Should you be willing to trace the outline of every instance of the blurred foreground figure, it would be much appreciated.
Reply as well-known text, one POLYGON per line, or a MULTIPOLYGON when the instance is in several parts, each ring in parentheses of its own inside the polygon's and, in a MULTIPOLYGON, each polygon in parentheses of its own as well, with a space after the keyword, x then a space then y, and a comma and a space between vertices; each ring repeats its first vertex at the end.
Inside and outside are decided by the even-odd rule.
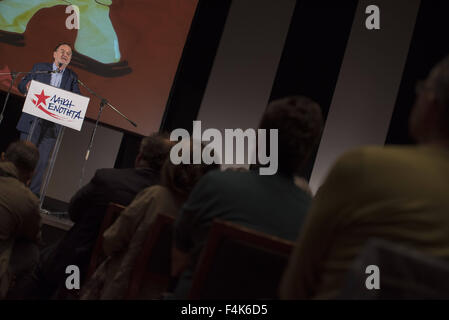
MULTIPOLYGON (((410 132, 419 145, 412 146, 364 147, 346 153, 334 165, 324 183, 315 197, 281 285, 281 297, 285 299, 316 299, 335 298, 343 286, 344 278, 353 261, 367 243, 370 238, 379 238, 417 250, 434 257, 449 259, 449 56, 433 68, 426 80, 418 85, 416 101, 409 120, 410 132)), ((381 275, 383 266, 379 266, 381 275)))
POLYGON ((11 144, 5 153, 1 154, 0 169, 0 299, 5 297, 6 293, 11 289, 18 286, 21 281, 22 276, 31 271, 38 259, 39 253, 38 245, 40 238, 40 223, 39 202, 37 198, 27 187, 32 177, 39 158, 39 151, 31 142, 19 141, 11 144))

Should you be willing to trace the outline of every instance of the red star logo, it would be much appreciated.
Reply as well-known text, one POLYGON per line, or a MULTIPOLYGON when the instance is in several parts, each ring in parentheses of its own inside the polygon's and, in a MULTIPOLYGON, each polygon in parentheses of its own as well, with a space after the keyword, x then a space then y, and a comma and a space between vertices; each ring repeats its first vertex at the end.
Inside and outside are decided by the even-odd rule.
POLYGON ((38 99, 36 105, 37 106, 39 106, 41 102, 45 105, 46 105, 46 99, 50 97, 51 96, 46 96, 44 92, 44 90, 42 90, 41 94, 35 94, 35 95, 38 99))

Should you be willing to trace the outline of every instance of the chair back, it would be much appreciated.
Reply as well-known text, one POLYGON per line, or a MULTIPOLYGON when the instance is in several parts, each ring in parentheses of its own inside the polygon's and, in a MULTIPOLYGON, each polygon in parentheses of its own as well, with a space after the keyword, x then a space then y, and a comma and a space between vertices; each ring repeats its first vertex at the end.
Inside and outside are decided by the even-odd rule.
POLYGON ((86 279, 89 279, 92 274, 94 273, 97 268, 104 260, 106 258, 103 251, 103 233, 113 224, 120 214, 125 208, 124 206, 114 203, 109 203, 104 217, 99 231, 95 245, 93 249, 90 261, 86 279))
POLYGON ((346 275, 345 280, 338 298, 343 299, 365 299, 369 300, 378 299, 382 300, 397 299, 449 299, 449 263, 413 249, 380 239, 372 239, 367 243, 362 252, 355 260, 346 275))
POLYGON ((189 297, 191 299, 276 299, 278 295, 278 288, 281 277, 287 264, 294 245, 293 242, 278 238, 225 221, 215 220, 212 226, 206 243, 195 271, 189 297))

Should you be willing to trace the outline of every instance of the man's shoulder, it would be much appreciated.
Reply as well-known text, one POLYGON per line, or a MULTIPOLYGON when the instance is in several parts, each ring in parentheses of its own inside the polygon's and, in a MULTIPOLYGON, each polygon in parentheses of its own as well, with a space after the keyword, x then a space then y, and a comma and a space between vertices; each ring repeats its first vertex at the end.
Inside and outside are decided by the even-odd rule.
POLYGON ((251 185, 257 182, 257 178, 253 172, 248 170, 242 171, 238 171, 231 169, 223 170, 213 170, 209 172, 204 176, 203 176, 198 184, 198 188, 194 189, 217 193, 228 192, 232 190, 240 189, 240 187, 251 185))
POLYGON ((217 179, 238 179, 242 177, 248 177, 252 175, 252 171, 251 171, 244 169, 227 169, 223 170, 213 170, 208 173, 207 176, 217 179))
POLYGON ((112 168, 100 168, 102 169, 98 169, 95 173, 94 179, 104 180, 115 179, 113 180, 119 179, 124 176, 134 175, 136 170, 133 168, 122 169, 112 168))
POLYGON ((39 206, 39 199, 31 192, 32 191, 16 178, 9 177, 7 178, 3 178, 4 180, 1 187, 2 189, 2 193, 6 196, 7 200, 16 210, 19 213, 27 212, 31 208, 37 209, 39 206))
POLYGON ((42 62, 34 64, 33 69, 38 70, 52 70, 52 63, 42 62))
POLYGON ((402 172, 409 169, 420 153, 419 149, 414 146, 397 146, 366 146, 355 148, 346 152, 337 159, 333 165, 331 172, 333 176, 342 177, 349 177, 358 178, 372 174, 374 175, 378 175, 384 172, 402 172))
MULTIPOLYGON (((34 70, 46 70, 50 71, 53 70, 53 63, 44 62, 40 62, 33 65, 33 67, 34 70)), ((66 67, 64 72, 66 72, 70 75, 75 77, 79 77, 78 76, 74 70, 68 67, 66 67)))
POLYGON ((76 72, 72 69, 67 67, 66 70, 67 71, 68 71, 70 75, 76 78, 78 78, 78 76, 76 72))
POLYGON ((247 176, 248 176, 249 172, 247 171, 242 172, 228 169, 228 170, 221 171, 223 170, 213 170, 207 173, 201 180, 206 181, 209 183, 218 183, 218 185, 221 185, 226 182, 230 182, 231 183, 235 181, 239 181, 247 176))
POLYGON ((160 201, 164 201, 169 200, 170 202, 174 202, 175 200, 172 194, 168 188, 160 185, 152 185, 142 190, 140 193, 141 196, 146 199, 155 198, 159 200, 160 201))
POLYGON ((7 176, 17 178, 18 176, 18 171, 16 166, 11 162, 7 161, 2 161, 4 162, 0 162, 0 176, 7 176))
POLYGON ((35 194, 27 187, 23 184, 22 184, 17 188, 20 188, 23 196, 29 202, 32 207, 38 207, 39 205, 39 200, 35 194))
POLYGON ((104 183, 116 182, 118 183, 122 182, 124 183, 130 181, 153 180, 154 175, 150 169, 146 170, 141 168, 103 168, 97 170, 93 178, 94 182, 99 183, 99 182, 104 183))
POLYGON ((398 145, 393 146, 367 146, 356 148, 347 152, 340 157, 339 162, 351 162, 355 160, 370 164, 377 163, 381 163, 385 162, 407 160, 412 156, 419 153, 419 148, 414 146, 398 145))

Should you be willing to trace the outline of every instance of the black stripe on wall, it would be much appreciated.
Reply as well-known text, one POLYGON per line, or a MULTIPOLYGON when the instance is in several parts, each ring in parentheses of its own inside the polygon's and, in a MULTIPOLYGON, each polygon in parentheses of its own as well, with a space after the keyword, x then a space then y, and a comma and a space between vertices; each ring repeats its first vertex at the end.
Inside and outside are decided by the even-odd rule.
POLYGON ((411 144, 413 141, 408 132, 408 119, 415 100, 415 86, 417 81, 425 79, 432 67, 444 57, 449 54, 449 43, 448 39, 449 29, 449 1, 445 0, 422 0, 418 14, 412 39, 398 94, 389 129, 385 144, 411 144))
MULTIPOLYGON (((298 0, 293 15, 290 27, 271 93, 270 101, 290 95, 306 95, 319 103, 326 119, 329 110, 352 25, 358 0, 348 0, 344 2, 328 0, 298 0)), ((316 149, 302 175, 308 179, 311 173, 316 155, 316 149)))
POLYGON ((192 133, 192 122, 196 119, 207 84, 214 60, 220 41, 231 4, 233 0, 200 0, 186 42, 181 59, 169 97, 162 121, 160 131, 171 131, 177 128, 183 128, 192 133))

